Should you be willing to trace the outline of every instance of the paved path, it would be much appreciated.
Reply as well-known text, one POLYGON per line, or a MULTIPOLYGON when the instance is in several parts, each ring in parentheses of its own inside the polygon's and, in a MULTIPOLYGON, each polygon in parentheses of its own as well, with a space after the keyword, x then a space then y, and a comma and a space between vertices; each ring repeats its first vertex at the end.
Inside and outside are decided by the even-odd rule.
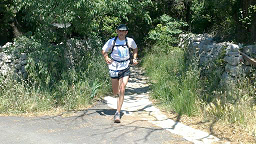
MULTIPOLYGON (((163 114, 160 110, 155 107, 149 99, 149 85, 147 84, 147 80, 142 70, 137 67, 132 67, 133 72, 131 76, 130 80, 127 86, 127 90, 123 106, 123 110, 124 114, 132 116, 138 117, 141 119, 151 123, 164 129, 172 133, 177 134, 189 141, 198 144, 208 144, 219 141, 219 139, 205 132, 198 130, 194 129, 183 124, 168 118, 167 116, 163 114)), ((108 105, 113 108, 116 108, 116 99, 110 96, 109 97, 105 97, 105 101, 106 99, 108 105)))
MULTIPOLYGON (((75 112, 63 113, 65 114, 54 116, 32 117, 8 117, 0 116, 0 144, 111 144, 118 144, 122 143, 129 144, 150 144, 173 143, 191 143, 180 136, 171 133, 162 128, 152 124, 139 116, 123 114, 120 124, 113 123, 113 117, 115 110, 107 105, 107 100, 103 100, 90 109, 75 112), (72 116, 66 117, 63 115, 69 115, 72 114, 72 116)), ((136 92, 137 94, 141 93, 141 94, 148 90, 148 87, 137 88, 133 89, 131 87, 127 89, 127 94, 136 92)))
POLYGON ((146 121, 134 118, 130 116, 123 116, 122 123, 118 124, 113 123, 113 115, 115 111, 107 106, 103 103, 98 103, 96 106, 87 110, 74 113, 74 116, 68 117, 59 116, 47 117, 34 117, 30 118, 26 117, 0 117, 0 143, 3 144, 111 144, 109 143, 116 144, 124 143, 131 144, 144 144, 146 143, 151 144, 179 142, 186 142, 186 140, 176 135, 170 133, 159 127, 155 126, 150 123, 146 121))
POLYGON ((0 144, 78 144, 117 144, 121 143, 130 144, 165 144, 169 143, 174 144, 208 143, 216 139, 205 133, 194 133, 194 129, 184 129, 184 125, 171 121, 156 108, 152 104, 148 99, 148 90, 149 88, 147 84, 146 79, 140 69, 134 68, 132 69, 136 71, 132 75, 126 91, 125 101, 123 107, 123 113, 120 124, 113 123, 113 116, 115 112, 116 104, 116 99, 110 96, 105 97, 101 102, 99 102, 92 108, 85 110, 73 112, 69 112, 68 115, 72 114, 72 116, 66 117, 64 115, 37 117, 0 117, 0 144), (196 141, 192 136, 182 135, 182 133, 191 133, 195 136, 199 134, 201 137, 196 136, 196 141))

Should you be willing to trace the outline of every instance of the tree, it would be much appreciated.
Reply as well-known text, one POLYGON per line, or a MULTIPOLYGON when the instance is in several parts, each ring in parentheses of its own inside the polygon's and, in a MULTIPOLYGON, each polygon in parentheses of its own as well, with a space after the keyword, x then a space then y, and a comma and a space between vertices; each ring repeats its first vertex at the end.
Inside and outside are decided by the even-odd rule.
POLYGON ((241 23, 239 27, 238 28, 239 35, 245 35, 243 41, 245 41, 251 43, 255 43, 256 41, 256 1, 252 0, 241 0, 241 6, 240 11, 239 20, 241 23))

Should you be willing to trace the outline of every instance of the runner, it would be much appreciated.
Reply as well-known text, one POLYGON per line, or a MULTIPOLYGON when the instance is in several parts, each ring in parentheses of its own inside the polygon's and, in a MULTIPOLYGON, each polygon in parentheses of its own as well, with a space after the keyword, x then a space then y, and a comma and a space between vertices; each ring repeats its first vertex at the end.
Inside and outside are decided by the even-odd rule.
POLYGON ((130 68, 129 64, 132 63, 133 65, 137 65, 138 64, 137 57, 138 53, 138 49, 136 44, 134 40, 132 38, 126 37, 128 30, 127 26, 123 24, 122 24, 117 27, 116 31, 118 36, 110 39, 106 42, 102 49, 102 53, 107 64, 108 64, 109 70, 109 74, 111 78, 113 95, 118 98, 117 99, 117 110, 114 116, 114 122, 116 123, 120 123, 121 113, 121 109, 124 99, 125 89, 129 79, 130 73, 130 68), (129 49, 133 49, 133 54, 131 57, 130 54, 129 49), (108 56, 110 51, 110 57, 108 56))

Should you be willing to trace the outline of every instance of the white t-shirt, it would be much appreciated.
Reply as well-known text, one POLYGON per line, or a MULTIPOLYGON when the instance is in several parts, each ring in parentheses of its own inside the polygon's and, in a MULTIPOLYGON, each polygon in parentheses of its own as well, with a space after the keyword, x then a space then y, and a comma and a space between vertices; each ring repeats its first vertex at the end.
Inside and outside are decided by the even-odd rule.
MULTIPOLYGON (((111 54, 111 57, 114 61, 110 64, 108 65, 110 70, 122 70, 128 67, 130 62, 128 59, 130 58, 129 51, 129 50, 126 45, 126 40, 119 40, 119 38, 118 37, 116 41, 114 45, 114 40, 116 38, 110 38, 105 44, 102 49, 103 50, 106 52, 111 52, 112 47, 115 45, 111 54), (128 61, 125 61, 126 60, 128 61)), ((129 48, 136 49, 137 47, 136 43, 135 42, 132 38, 127 37, 127 41, 129 48)))

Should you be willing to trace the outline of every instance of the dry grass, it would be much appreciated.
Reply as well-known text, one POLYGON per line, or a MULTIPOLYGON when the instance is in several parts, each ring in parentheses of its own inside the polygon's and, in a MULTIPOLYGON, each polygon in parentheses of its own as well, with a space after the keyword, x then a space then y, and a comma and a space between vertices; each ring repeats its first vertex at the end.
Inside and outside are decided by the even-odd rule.
MULTIPOLYGON (((165 107, 160 106, 160 108, 170 119, 178 121, 193 128, 201 130, 209 133, 217 137, 221 140, 220 143, 224 142, 237 143, 247 143, 245 144, 252 143, 256 143, 255 130, 255 119, 248 119, 247 124, 243 125, 235 123, 232 124, 227 121, 215 119, 215 118, 203 115, 191 116, 181 115, 181 116, 174 112, 168 112, 170 111, 164 108, 165 107)), ((254 115, 254 118, 255 118, 256 112, 254 111, 255 112, 250 112, 250 115, 254 115)))

